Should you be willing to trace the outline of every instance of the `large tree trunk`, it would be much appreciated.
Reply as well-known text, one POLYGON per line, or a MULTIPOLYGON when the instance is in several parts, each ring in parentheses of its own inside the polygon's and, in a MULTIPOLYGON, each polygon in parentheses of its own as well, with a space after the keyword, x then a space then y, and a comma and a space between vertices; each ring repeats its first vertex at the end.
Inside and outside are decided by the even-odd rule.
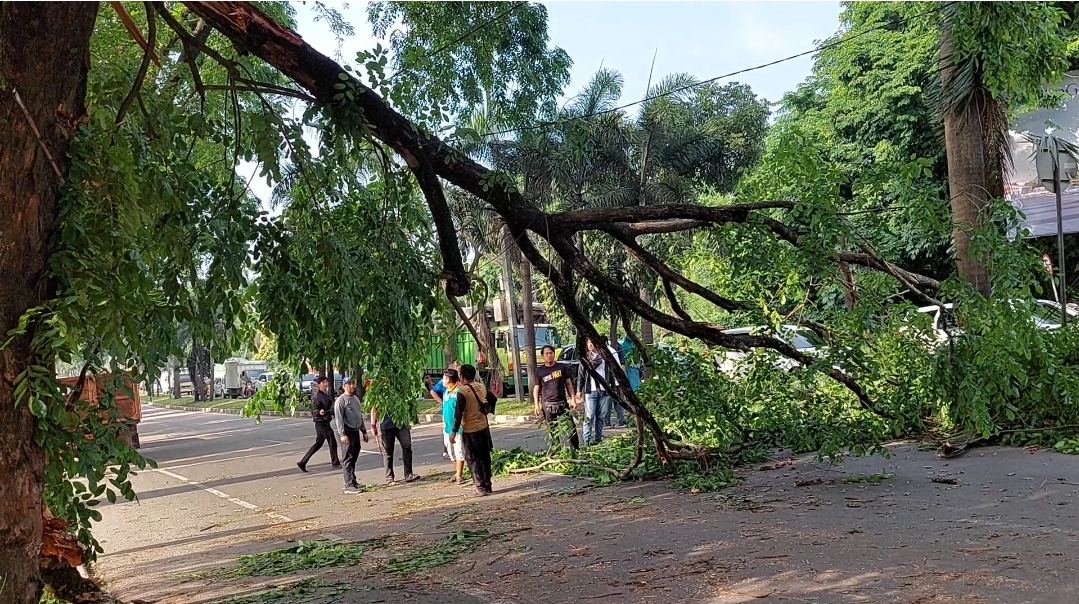
MULTIPOLYGON (((523 323, 525 335, 525 350, 527 369, 527 377, 530 390, 537 382, 536 369, 537 363, 535 329, 532 272, 532 267, 527 258, 522 258, 520 265, 521 272, 522 290, 523 323)), ((513 252, 519 253, 515 245, 513 252)))
MULTIPOLYGON (((56 231, 58 189, 68 170, 68 152, 77 122, 86 112, 84 103, 89 65, 89 45, 99 3, 28 3, 0 2, 0 223, 0 338, 4 338, 25 312, 53 296, 52 288, 45 278, 49 246, 56 231), (15 90, 23 105, 16 100, 15 90)), ((42 588, 39 563, 42 541, 43 490, 45 453, 35 441, 35 419, 25 401, 16 402, 12 382, 31 363, 49 364, 51 359, 33 359, 29 350, 34 329, 15 339, 0 354, 0 491, 0 602, 15 604, 37 604, 42 588)))
MULTIPOLYGON (((993 101, 979 90, 974 90, 971 102, 944 107, 944 126, 956 261, 959 275, 987 298, 991 289, 986 260, 972 257, 970 250, 973 231, 983 228, 986 224, 985 206, 989 196, 990 179, 987 173, 988 157, 986 151, 987 133, 985 119, 993 101)), ((956 66, 954 62, 950 23, 945 19, 940 52, 941 79, 946 98, 955 97, 947 92, 955 83, 956 66)), ((982 87, 976 82, 971 85, 977 89, 982 87)))

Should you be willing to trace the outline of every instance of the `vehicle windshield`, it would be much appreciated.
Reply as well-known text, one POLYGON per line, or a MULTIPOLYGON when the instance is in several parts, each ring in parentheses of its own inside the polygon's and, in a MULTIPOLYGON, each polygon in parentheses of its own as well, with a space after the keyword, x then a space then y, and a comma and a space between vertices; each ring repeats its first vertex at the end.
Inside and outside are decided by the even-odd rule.
POLYGON ((821 337, 810 329, 794 331, 788 334, 786 338, 793 347, 798 350, 823 347, 827 344, 821 337))
POLYGON ((303 374, 301 381, 312 381, 316 378, 315 374, 307 373, 308 374, 303 374))

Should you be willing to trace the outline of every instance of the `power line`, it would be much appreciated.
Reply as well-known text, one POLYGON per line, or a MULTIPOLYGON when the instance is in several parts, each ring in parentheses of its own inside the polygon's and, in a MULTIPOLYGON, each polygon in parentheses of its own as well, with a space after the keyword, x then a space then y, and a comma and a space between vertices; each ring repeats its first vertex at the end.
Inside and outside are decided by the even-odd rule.
MULTIPOLYGON (((456 39, 446 43, 432 51, 432 52, 425 57, 429 59, 456 45, 466 40, 474 34, 484 28, 500 20, 521 7, 527 4, 527 1, 520 1, 514 3, 511 7, 476 26, 456 39)), ((392 74, 385 80, 388 82, 393 80, 396 76, 411 69, 407 67, 392 74)))
MULTIPOLYGON (((759 70, 809 55, 840 46, 865 35, 893 27, 943 10, 943 5, 925 12, 877 26, 863 31, 846 38, 802 52, 766 63, 738 70, 701 81, 612 108, 580 116, 573 117, 567 120, 559 120, 539 123, 531 126, 523 126, 485 133, 479 136, 484 138, 525 131, 536 130, 561 123, 587 119, 617 112, 630 107, 682 92, 734 76, 759 70)), ((441 142, 446 143, 463 140, 457 137, 450 137, 441 142)))

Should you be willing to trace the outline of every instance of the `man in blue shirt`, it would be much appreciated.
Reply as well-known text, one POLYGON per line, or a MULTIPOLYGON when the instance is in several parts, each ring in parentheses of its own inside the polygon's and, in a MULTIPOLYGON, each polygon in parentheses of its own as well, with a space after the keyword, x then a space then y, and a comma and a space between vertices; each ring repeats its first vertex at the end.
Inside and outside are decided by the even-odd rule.
POLYGON ((454 424, 456 416, 457 396, 460 385, 460 378, 458 372, 454 369, 448 369, 444 372, 442 381, 445 387, 445 395, 443 396, 442 409, 444 433, 444 445, 448 451, 449 457, 454 463, 455 469, 455 475, 450 481, 460 485, 463 481, 463 471, 465 463, 462 440, 458 438, 452 443, 449 436, 454 433, 454 424))
MULTIPOLYGON (((446 392, 446 387, 442 379, 432 383, 430 376, 425 376, 426 381, 426 385, 432 398, 441 405, 446 392)), ((448 368, 459 372, 461 365, 459 361, 454 361, 448 368)), ((443 458, 449 458, 448 449, 444 442, 443 458)))

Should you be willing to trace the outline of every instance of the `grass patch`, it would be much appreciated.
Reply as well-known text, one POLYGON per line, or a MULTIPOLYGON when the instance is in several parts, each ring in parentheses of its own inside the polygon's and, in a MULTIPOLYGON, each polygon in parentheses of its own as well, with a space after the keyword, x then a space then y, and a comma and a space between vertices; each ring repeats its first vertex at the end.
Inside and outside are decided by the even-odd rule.
POLYGON ((869 475, 859 475, 849 476, 842 479, 842 483, 864 483, 877 484, 886 479, 892 478, 895 475, 888 473, 886 470, 869 475))
POLYGON ((243 556, 238 559, 238 566, 230 572, 237 576, 278 576, 298 571, 333 567, 350 566, 359 563, 366 553, 384 545, 384 539, 373 539, 357 542, 337 542, 326 540, 302 542, 295 546, 265 553, 243 556))
POLYGON ((460 530, 431 545, 426 545, 416 548, 407 555, 391 557, 383 568, 383 572, 394 574, 406 574, 425 569, 432 568, 453 562, 463 553, 473 549, 488 538, 491 534, 486 530, 460 530))

